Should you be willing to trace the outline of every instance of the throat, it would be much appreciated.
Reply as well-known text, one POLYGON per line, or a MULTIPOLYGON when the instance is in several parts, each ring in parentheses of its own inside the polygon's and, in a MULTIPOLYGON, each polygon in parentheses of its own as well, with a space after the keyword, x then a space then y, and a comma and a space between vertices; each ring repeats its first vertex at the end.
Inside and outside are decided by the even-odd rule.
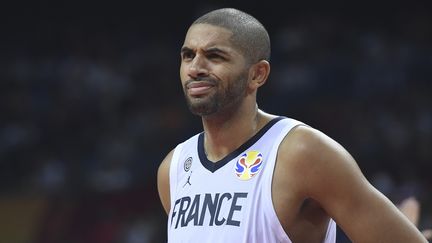
POLYGON ((252 146, 278 121, 284 117, 280 117, 273 119, 265 119, 264 123, 257 126, 255 131, 248 134, 248 136, 240 137, 241 133, 237 133, 231 130, 226 136, 215 137, 215 133, 210 133, 206 130, 198 136, 198 150, 199 158, 204 167, 208 169, 212 173, 222 167, 230 161, 236 158, 252 146))
POLYGON ((242 123, 238 123, 234 126, 228 126, 223 129, 218 130, 217 132, 208 130, 204 133, 204 151, 207 159, 213 162, 217 162, 221 160, 240 148, 243 145, 257 134, 262 127, 258 122, 259 119, 254 119, 254 121, 248 126, 242 123))

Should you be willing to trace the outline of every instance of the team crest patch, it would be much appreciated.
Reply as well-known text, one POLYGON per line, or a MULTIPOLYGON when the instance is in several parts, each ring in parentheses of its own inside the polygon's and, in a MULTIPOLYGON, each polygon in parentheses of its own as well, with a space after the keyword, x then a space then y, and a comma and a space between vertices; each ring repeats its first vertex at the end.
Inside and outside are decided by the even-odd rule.
POLYGON ((261 153, 258 151, 251 150, 244 153, 240 156, 236 163, 235 168, 235 173, 240 180, 248 180, 255 176, 255 175, 259 173, 262 168, 263 161, 263 157, 261 153))
POLYGON ((193 161, 192 157, 188 157, 184 162, 184 168, 185 172, 188 172, 190 169, 192 165, 192 159, 193 161))

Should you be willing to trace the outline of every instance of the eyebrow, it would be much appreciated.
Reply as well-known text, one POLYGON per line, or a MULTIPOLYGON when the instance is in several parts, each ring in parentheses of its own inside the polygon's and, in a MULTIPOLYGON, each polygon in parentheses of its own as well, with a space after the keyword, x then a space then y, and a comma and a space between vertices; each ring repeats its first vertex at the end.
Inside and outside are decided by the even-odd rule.
MULTIPOLYGON (((212 48, 205 49, 204 52, 209 53, 215 53, 224 55, 228 55, 230 54, 226 51, 222 49, 215 47, 210 47, 212 48)), ((188 47, 184 46, 185 47, 182 47, 180 52, 183 53, 189 52, 193 52, 193 49, 192 49, 188 47)))
POLYGON ((225 56, 229 55, 230 54, 226 51, 222 49, 216 47, 212 47, 210 48, 205 50, 206 53, 214 53, 221 54, 225 56))
POLYGON ((193 50, 191 48, 187 47, 182 47, 180 52, 183 53, 188 52, 192 52, 193 50))

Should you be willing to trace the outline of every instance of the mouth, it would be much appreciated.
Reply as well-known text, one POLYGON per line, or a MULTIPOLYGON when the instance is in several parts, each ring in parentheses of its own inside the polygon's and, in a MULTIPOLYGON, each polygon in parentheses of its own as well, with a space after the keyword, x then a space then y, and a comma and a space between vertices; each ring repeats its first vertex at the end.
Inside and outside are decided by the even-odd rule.
POLYGON ((192 82, 188 82, 185 86, 187 91, 190 96, 201 96, 206 94, 210 92, 212 88, 216 87, 215 86, 213 82, 205 81, 190 81, 192 82))

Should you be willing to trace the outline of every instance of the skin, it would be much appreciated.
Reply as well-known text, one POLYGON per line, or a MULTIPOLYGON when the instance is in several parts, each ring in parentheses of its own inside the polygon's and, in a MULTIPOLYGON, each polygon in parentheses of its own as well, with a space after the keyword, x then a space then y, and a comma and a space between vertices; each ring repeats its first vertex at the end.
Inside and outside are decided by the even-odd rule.
MULTIPOLYGON (((418 226, 420 218, 421 212, 421 207, 420 203, 417 198, 413 197, 411 197, 404 199, 398 206, 399 210, 415 225, 418 226)), ((425 229, 421 231, 427 240, 432 240, 432 229, 425 229)))
MULTIPOLYGON (((383 195, 368 182, 351 156, 342 146, 318 130, 305 126, 297 126, 288 134, 280 145, 272 185, 272 198, 275 210, 283 228, 293 242, 322 242, 331 216, 353 242, 426 242, 426 240, 411 222, 383 195)), ((275 116, 265 113, 257 108, 256 95, 258 88, 265 83, 270 72, 270 64, 266 61, 261 61, 251 65, 245 59, 242 54, 230 44, 229 39, 232 33, 227 29, 205 24, 195 24, 188 30, 182 50, 180 76, 189 105, 197 107, 203 104, 211 104, 215 95, 223 94, 229 86, 243 77, 247 78, 239 99, 229 103, 224 103, 210 112, 199 109, 192 112, 201 115, 205 134, 204 146, 210 161, 218 161, 233 151, 255 134, 275 116), (201 83, 200 89, 188 89, 189 80, 205 80, 209 78, 217 82, 201 83), (215 56, 213 50, 218 50, 215 56)), ((170 209, 169 180, 169 168, 173 152, 172 150, 162 162, 158 171, 158 189, 162 204, 168 214, 170 209)))

